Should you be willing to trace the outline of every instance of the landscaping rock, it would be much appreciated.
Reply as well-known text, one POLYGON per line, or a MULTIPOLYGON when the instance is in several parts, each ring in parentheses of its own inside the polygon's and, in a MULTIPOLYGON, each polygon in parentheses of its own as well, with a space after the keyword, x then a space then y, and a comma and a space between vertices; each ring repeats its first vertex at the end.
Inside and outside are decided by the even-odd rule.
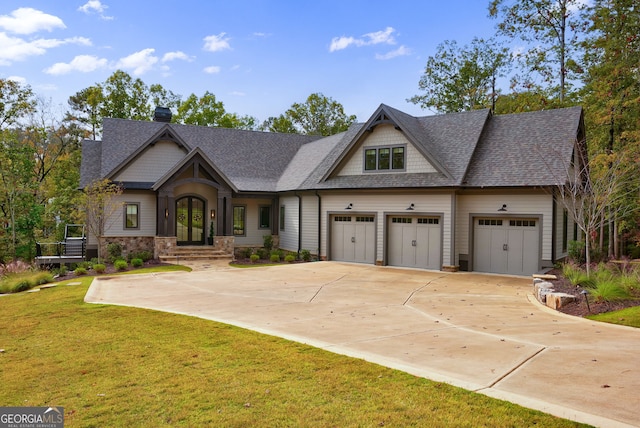
POLYGON ((553 288, 553 284, 549 282, 545 281, 540 281, 538 282, 534 281, 534 294, 539 302, 546 303, 546 296, 551 293, 555 291, 553 288))
POLYGON ((561 293, 553 292, 546 295, 546 305, 551 308, 557 310, 563 306, 576 300, 576 298, 573 294, 561 293))

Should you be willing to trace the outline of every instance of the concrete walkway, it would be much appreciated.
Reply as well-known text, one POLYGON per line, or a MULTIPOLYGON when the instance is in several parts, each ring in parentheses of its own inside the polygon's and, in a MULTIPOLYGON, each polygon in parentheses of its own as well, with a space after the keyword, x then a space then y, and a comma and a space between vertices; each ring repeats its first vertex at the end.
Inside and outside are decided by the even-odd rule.
POLYGON ((226 323, 312 345, 333 352, 360 358, 434 380, 448 383, 576 421, 604 427, 640 426, 640 330, 605 324, 568 316, 540 306, 531 294, 532 286, 529 278, 461 273, 448 273, 329 262, 242 269, 231 268, 224 264, 199 264, 194 271, 100 278, 94 280, 85 298, 86 302, 125 305, 190 315, 226 323))

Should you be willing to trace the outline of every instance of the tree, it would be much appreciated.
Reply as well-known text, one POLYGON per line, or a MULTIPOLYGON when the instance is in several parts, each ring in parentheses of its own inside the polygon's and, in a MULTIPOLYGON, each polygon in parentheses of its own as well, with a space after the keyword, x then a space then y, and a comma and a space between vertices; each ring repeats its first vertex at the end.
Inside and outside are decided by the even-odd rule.
POLYGON ((255 129, 256 118, 248 116, 241 117, 233 113, 226 112, 222 101, 218 101, 213 93, 206 91, 202 97, 198 97, 192 93, 185 101, 181 102, 177 109, 177 113, 174 118, 175 123, 179 123, 202 126, 244 129, 250 130, 255 129))
POLYGON ((352 123, 356 122, 356 115, 347 116, 342 105, 331 98, 327 97, 320 93, 313 93, 307 99, 305 103, 295 103, 282 115, 276 118, 273 117, 264 122, 261 128, 269 131, 297 133, 311 135, 316 135, 327 136, 346 131, 352 123))
POLYGON ((105 232, 113 220, 115 212, 122 207, 122 203, 119 202, 117 197, 124 191, 121 186, 107 179, 95 181, 86 186, 84 190, 84 196, 82 200, 82 205, 85 212, 85 223, 89 232, 93 234, 98 240, 98 258, 102 258, 102 242, 105 232))
POLYGON ((474 38, 470 46, 459 47, 456 41, 446 41, 438 46, 436 54, 428 58, 424 73, 419 82, 419 89, 426 92, 422 95, 416 95, 408 100, 425 108, 433 108, 436 112, 446 113, 457 112, 490 107, 495 109, 495 105, 498 94, 496 83, 497 78, 504 76, 509 68, 509 56, 508 49, 500 46, 494 41, 474 38))
MULTIPOLYGON (((629 196, 637 196, 640 189, 634 176, 637 166, 623 155, 609 154, 598 155, 587 161, 586 150, 577 149, 571 164, 564 164, 558 173, 555 194, 573 220, 586 236, 585 246, 587 270, 588 275, 590 270, 592 243, 599 229, 608 222, 610 217, 622 217, 636 211, 640 208, 637 204, 631 205, 626 201, 629 196)), ((586 149, 583 141, 577 147, 586 149)))
POLYGON ((24 86, 13 80, 4 79, 0 78, 0 130, 14 125, 22 118, 31 112, 35 110, 35 101, 33 93, 29 86, 24 86))
POLYGON ((69 97, 68 102, 70 109, 66 114, 65 121, 69 123, 74 123, 88 131, 86 136, 96 140, 102 129, 102 116, 100 112, 104 99, 102 88, 98 84, 84 89, 69 97))
POLYGON ((150 105, 151 95, 147 86, 140 78, 133 79, 129 74, 121 70, 117 70, 101 85, 103 92, 103 104, 100 111, 102 117, 119 118, 137 120, 151 120, 154 107, 150 105))
POLYGON ((570 71, 576 67, 576 62, 572 57, 577 46, 577 38, 579 30, 578 20, 573 18, 582 1, 578 0, 491 0, 489 7, 489 16, 502 19, 498 26, 499 33, 508 37, 520 39, 529 45, 522 54, 525 76, 519 78, 520 82, 527 90, 537 86, 532 77, 537 74, 542 77, 543 81, 552 86, 562 104, 569 89, 567 77, 570 71), (551 84, 555 81, 556 85, 551 84))

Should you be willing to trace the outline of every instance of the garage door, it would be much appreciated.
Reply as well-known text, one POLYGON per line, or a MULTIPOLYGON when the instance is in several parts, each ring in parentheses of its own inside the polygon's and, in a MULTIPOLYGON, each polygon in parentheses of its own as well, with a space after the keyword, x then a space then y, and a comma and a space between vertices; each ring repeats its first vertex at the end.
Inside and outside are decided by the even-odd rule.
POLYGON ((539 243, 539 221, 535 219, 517 219, 475 218, 474 223, 474 270, 484 272, 513 274, 518 275, 529 275, 539 271, 540 248, 539 243))
POLYGON ((331 260, 354 262, 371 263, 375 262, 375 216, 337 215, 331 218, 331 260))
POLYGON ((439 217, 407 216, 390 216, 388 227, 388 257, 389 265, 395 266, 414 267, 439 270, 441 266, 441 222, 439 217))

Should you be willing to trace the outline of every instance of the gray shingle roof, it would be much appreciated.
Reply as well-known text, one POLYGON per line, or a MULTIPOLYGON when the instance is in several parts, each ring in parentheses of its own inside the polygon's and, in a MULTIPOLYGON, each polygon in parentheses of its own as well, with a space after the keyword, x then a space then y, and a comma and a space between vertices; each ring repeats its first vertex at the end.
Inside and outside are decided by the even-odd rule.
POLYGON ((489 122, 481 143, 472 158, 464 185, 476 187, 531 186, 557 185, 559 177, 565 169, 564 165, 570 161, 582 119, 582 107, 569 108, 493 116, 489 122))
POLYGON ((231 183, 239 191, 269 192, 314 189, 397 188, 476 186, 480 187, 533 186, 556 184, 553 169, 570 160, 574 142, 582 120, 581 107, 518 114, 493 116, 486 110, 422 117, 414 117, 382 104, 369 121, 353 125, 346 132, 325 138, 292 134, 285 134, 115 119, 104 119, 103 142, 87 141, 83 142, 83 158, 81 170, 81 186, 96 178, 112 176, 123 166, 161 134, 167 132, 190 151, 198 148, 231 183), (384 113, 430 161, 441 172, 431 173, 364 174, 357 176, 339 176, 335 174, 345 156, 354 151, 368 128, 375 125, 375 117, 380 111, 384 113))

